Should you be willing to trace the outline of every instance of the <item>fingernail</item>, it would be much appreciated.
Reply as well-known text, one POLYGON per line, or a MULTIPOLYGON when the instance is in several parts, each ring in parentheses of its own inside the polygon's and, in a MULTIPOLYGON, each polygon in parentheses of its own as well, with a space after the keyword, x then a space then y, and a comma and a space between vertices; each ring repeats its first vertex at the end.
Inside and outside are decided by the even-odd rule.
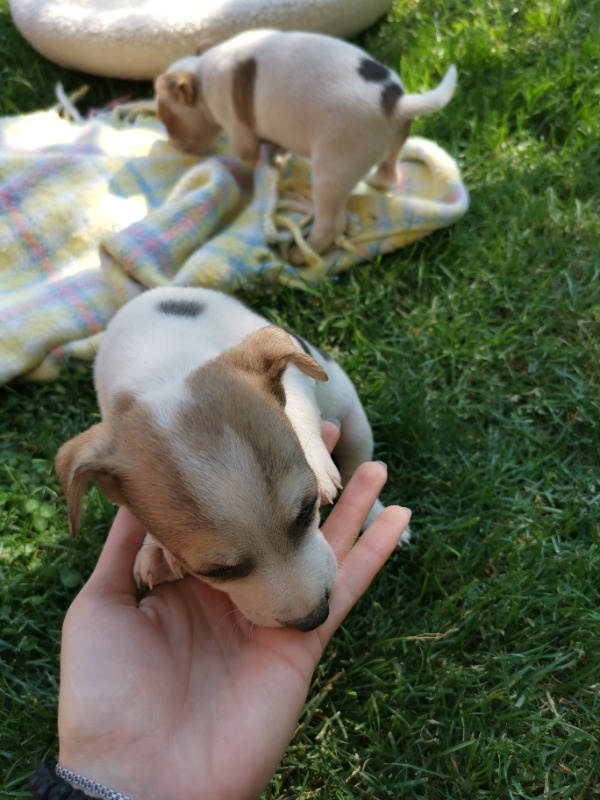
POLYGON ((412 511, 411 509, 407 507, 403 507, 405 511, 406 511, 410 518, 411 516, 412 518, 412 511))
POLYGON ((384 462, 380 460, 374 462, 380 465, 387 471, 387 464, 384 462))
POLYGON ((341 429, 341 423, 339 419, 335 418, 329 418, 327 421, 335 425, 338 430, 341 429))

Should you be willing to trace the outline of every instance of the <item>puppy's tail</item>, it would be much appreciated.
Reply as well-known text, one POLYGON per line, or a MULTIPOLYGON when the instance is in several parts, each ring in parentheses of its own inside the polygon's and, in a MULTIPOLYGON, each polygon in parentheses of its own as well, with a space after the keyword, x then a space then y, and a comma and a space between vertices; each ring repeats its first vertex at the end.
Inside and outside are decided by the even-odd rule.
POLYGON ((434 112, 446 106, 453 96, 457 82, 457 71, 455 66, 451 65, 440 83, 435 89, 419 94, 403 94, 398 103, 397 116, 405 122, 419 116, 434 112))

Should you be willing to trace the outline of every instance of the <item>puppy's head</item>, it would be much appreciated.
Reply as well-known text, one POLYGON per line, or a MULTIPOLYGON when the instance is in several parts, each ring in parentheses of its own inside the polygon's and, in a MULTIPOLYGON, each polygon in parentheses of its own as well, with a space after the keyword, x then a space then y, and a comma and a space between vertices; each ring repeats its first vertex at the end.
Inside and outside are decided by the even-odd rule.
POLYGON ((86 483, 93 478, 114 503, 127 505, 183 569, 226 591, 243 614, 254 623, 270 626, 290 626, 309 631, 323 622, 328 613, 328 599, 336 574, 336 561, 319 528, 319 488, 299 441, 284 411, 285 391, 281 378, 291 363, 316 380, 326 380, 326 373, 279 328, 270 327, 260 330, 209 363, 190 373, 182 385, 172 387, 166 424, 164 402, 159 419, 152 405, 131 395, 120 395, 109 418, 66 443, 59 451, 55 465, 67 497, 71 529, 76 535, 80 524, 82 496, 86 483))
POLYGON ((180 150, 198 155, 204 154, 215 141, 220 129, 212 117, 202 95, 202 91, 198 58, 189 57, 178 62, 167 71, 156 78, 154 85, 157 98, 157 109, 159 117, 167 129, 171 143, 180 150))

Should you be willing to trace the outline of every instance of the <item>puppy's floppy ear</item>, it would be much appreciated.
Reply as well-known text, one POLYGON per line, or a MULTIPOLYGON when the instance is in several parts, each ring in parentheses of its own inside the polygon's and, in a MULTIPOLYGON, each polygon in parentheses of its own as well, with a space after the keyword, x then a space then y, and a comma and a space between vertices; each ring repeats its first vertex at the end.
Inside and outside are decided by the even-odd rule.
POLYGON ((225 352, 220 358, 240 369, 258 375, 265 383, 267 388, 281 404, 285 406, 285 393, 282 383, 283 373, 291 363, 311 378, 324 382, 328 380, 327 372, 312 358, 296 345, 286 331, 276 326, 268 326, 249 335, 238 345, 225 352))
POLYGON ((176 71, 164 73, 158 76, 155 81, 154 86, 156 92, 159 97, 166 97, 181 105, 192 106, 196 104, 199 93, 199 82, 197 77, 193 72, 185 70, 176 70, 176 71))
POLYGON ((59 449, 55 461, 55 468, 67 500, 70 533, 75 537, 79 535, 83 497, 86 485, 91 480, 95 480, 103 493, 116 505, 123 505, 124 501, 120 486, 116 457, 114 451, 113 438, 106 423, 99 423, 68 441, 59 449))

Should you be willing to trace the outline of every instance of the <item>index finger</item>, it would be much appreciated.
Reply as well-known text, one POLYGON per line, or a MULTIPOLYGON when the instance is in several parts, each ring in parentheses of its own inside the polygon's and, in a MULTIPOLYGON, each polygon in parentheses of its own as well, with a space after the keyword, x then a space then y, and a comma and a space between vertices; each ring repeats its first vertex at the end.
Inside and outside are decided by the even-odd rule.
POLYGON ((387 479, 387 470, 382 464, 374 462, 364 462, 358 468, 343 491, 335 506, 322 526, 322 530, 336 555, 338 561, 343 560, 345 554, 349 551, 360 532, 371 509, 387 479))

